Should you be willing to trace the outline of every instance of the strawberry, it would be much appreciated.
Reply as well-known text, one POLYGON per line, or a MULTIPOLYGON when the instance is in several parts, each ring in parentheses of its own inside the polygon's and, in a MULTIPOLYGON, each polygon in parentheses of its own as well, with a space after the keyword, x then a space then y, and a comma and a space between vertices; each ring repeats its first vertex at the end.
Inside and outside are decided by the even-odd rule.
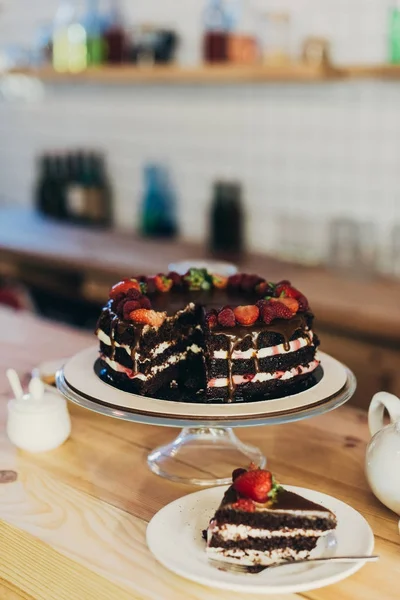
POLYGON ((217 313, 215 310, 211 310, 205 317, 206 323, 210 329, 216 328, 218 324, 218 320, 217 313))
POLYGON ((260 309, 260 315, 265 324, 270 324, 276 317, 274 308, 268 303, 260 309))
POLYGON ((169 278, 162 274, 158 274, 154 279, 155 285, 157 290, 161 292, 166 292, 170 291, 170 290, 173 285, 173 280, 169 278))
POLYGON ((109 296, 112 299, 116 298, 117 295, 122 293, 125 294, 131 289, 136 289, 140 291, 140 286, 139 282, 135 279, 124 279, 113 286, 110 291, 109 296))
POLYGON ((241 475, 234 481, 233 486, 238 493, 246 498, 250 498, 256 502, 263 503, 267 502, 268 498, 268 494, 272 488, 272 474, 268 471, 259 469, 249 471, 241 475))
POLYGON ((291 297, 280 297, 278 298, 273 298, 272 297, 271 302, 279 302, 283 304, 289 308, 292 312, 294 314, 298 311, 299 307, 299 303, 298 302, 295 298, 291 297))
POLYGON ((263 296, 273 296, 275 292, 275 286, 273 283, 266 281, 262 281, 255 286, 255 291, 258 295, 263 296))
POLYGON ((296 298, 299 304, 299 311, 300 311, 304 312, 309 310, 309 306, 308 299, 302 294, 301 294, 296 298))
POLYGON ((236 325, 236 321, 234 313, 232 309, 228 306, 225 306, 218 314, 218 323, 223 326, 226 327, 233 327, 236 325))
POLYGON ((246 306, 239 306, 234 309, 234 315, 239 324, 246 326, 251 325, 255 323, 259 316, 259 308, 254 305, 248 305, 246 306))
POLYGON ((291 319, 294 314, 292 310, 281 301, 283 299, 271 299, 270 303, 270 307, 273 311, 274 317, 282 319, 291 319))
POLYGON ((136 323, 145 324, 149 325, 153 327, 160 327, 163 323, 166 317, 166 312, 157 312, 153 310, 149 310, 141 308, 130 312, 129 318, 136 323))
POLYGON ((216 274, 212 274, 212 282, 214 287, 218 289, 224 289, 227 287, 228 283, 228 279, 227 277, 216 274))
POLYGON ((239 498, 233 505, 232 503, 232 508, 233 508, 247 512, 254 512, 255 510, 255 505, 253 501, 251 499, 247 498, 239 498))
POLYGON ((233 481, 242 474, 247 472, 247 470, 243 468, 236 468, 232 473, 232 481, 233 481))
POLYGON ((309 310, 309 304, 307 298, 298 290, 292 286, 289 281, 281 281, 277 286, 276 291, 276 295, 280 297, 284 297, 295 298, 299 305, 298 310, 304 312, 309 310))

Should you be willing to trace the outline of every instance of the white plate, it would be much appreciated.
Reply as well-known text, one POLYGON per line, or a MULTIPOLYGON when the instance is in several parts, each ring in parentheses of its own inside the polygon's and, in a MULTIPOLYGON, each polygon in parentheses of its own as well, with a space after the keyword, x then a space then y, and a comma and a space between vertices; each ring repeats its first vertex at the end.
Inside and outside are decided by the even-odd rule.
POLYGON ((70 389, 77 392, 90 401, 103 403, 107 405, 121 410, 125 409, 136 413, 169 419, 176 418, 221 421, 245 419, 258 419, 301 411, 311 406, 316 406, 337 397, 345 387, 348 381, 348 371, 344 365, 325 353, 318 353, 324 373, 322 379, 312 388, 302 392, 281 398, 262 401, 241 403, 211 404, 176 402, 151 398, 119 390, 103 382, 96 374, 93 367, 95 362, 99 355, 97 346, 82 351, 73 357, 64 365, 63 378, 70 389))
MULTIPOLYGON (((257 575, 245 574, 236 574, 214 568, 208 564, 202 532, 207 526, 221 500, 226 487, 215 487, 184 496, 161 509, 150 522, 147 528, 147 543, 150 550, 158 561, 167 568, 181 576, 204 585, 240 592, 285 594, 302 592, 338 582, 359 570, 365 563, 361 561, 357 563, 333 563, 287 566, 281 569, 267 570, 257 575)), ((368 555, 373 552, 374 538, 371 528, 363 517, 354 509, 333 497, 308 489, 291 486, 284 486, 289 490, 297 493, 332 510, 337 515, 338 525, 335 532, 336 544, 335 555, 368 555)), ((319 550, 318 556, 325 554, 319 550)))

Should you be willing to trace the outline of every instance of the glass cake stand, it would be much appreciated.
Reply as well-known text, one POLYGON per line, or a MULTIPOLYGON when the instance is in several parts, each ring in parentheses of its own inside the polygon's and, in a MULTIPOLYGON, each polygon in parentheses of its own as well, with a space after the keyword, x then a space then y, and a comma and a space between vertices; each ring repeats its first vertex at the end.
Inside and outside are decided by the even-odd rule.
POLYGON ((251 461, 262 468, 266 465, 266 458, 259 448, 241 442, 234 432, 234 428, 265 425, 278 425, 317 416, 339 407, 351 398, 356 388, 356 380, 352 372, 345 366, 328 355, 320 353, 323 377, 314 387, 294 395, 272 400, 224 405, 174 402, 141 396, 121 391, 102 381, 92 369, 99 351, 96 346, 83 351, 71 358, 57 374, 56 379, 58 389, 69 400, 87 409, 114 418, 151 425, 182 428, 178 436, 171 442, 151 451, 147 459, 148 465, 153 473, 176 482, 202 486, 211 486, 231 483, 231 471, 239 466, 247 467, 251 461))

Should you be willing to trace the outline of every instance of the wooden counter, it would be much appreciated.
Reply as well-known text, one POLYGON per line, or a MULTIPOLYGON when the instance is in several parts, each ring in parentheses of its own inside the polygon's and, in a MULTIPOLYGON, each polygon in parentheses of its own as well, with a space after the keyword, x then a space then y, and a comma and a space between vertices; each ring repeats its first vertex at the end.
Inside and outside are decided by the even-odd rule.
MULTIPOLYGON (((56 451, 34 456, 15 450, 7 440, 4 431, 8 390, 4 369, 13 365, 27 381, 28 374, 38 361, 66 356, 85 347, 93 341, 92 336, 0 308, 0 417, 2 424, 0 439, 0 470, 11 469, 17 473, 18 481, 0 485, 0 598, 16 600, 221 600, 228 597, 237 600, 261 600, 261 596, 237 594, 214 590, 190 582, 171 573, 157 563, 146 547, 145 538, 146 523, 163 505, 195 489, 158 478, 147 469, 146 456, 150 449, 176 436, 176 430, 133 424, 101 416, 71 405, 72 437, 56 451)), ((369 490, 364 475, 364 456, 368 433, 365 413, 346 406, 324 416, 293 424, 240 430, 239 437, 262 448, 269 459, 269 464, 282 482, 317 489, 345 501, 362 513, 373 529, 376 541, 375 551, 382 557, 378 563, 367 565, 353 576, 338 584, 298 595, 283 596, 291 599, 330 600, 397 600, 400 544, 396 516, 377 501, 369 490)))

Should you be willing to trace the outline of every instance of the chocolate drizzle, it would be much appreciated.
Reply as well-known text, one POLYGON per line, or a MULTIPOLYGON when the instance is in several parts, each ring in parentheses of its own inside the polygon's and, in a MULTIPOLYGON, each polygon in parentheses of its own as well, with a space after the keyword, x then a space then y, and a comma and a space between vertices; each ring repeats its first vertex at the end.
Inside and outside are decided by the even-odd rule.
POLYGON ((307 330, 307 324, 306 313, 302 314, 297 314, 288 320, 284 319, 279 319, 275 320, 270 324, 254 324, 251 328, 244 326, 236 326, 233 328, 220 327, 213 330, 216 335, 226 335, 229 344, 228 349, 228 395, 227 402, 229 403, 233 401, 234 394, 236 386, 233 379, 232 368, 233 353, 238 345, 241 344, 246 337, 251 336, 253 344, 253 356, 256 375, 259 371, 259 360, 257 356, 257 344, 258 334, 262 332, 269 332, 282 335, 284 348, 286 352, 290 350, 290 341, 296 331, 302 331, 307 340, 307 345, 311 345, 311 341, 310 336, 307 330))

